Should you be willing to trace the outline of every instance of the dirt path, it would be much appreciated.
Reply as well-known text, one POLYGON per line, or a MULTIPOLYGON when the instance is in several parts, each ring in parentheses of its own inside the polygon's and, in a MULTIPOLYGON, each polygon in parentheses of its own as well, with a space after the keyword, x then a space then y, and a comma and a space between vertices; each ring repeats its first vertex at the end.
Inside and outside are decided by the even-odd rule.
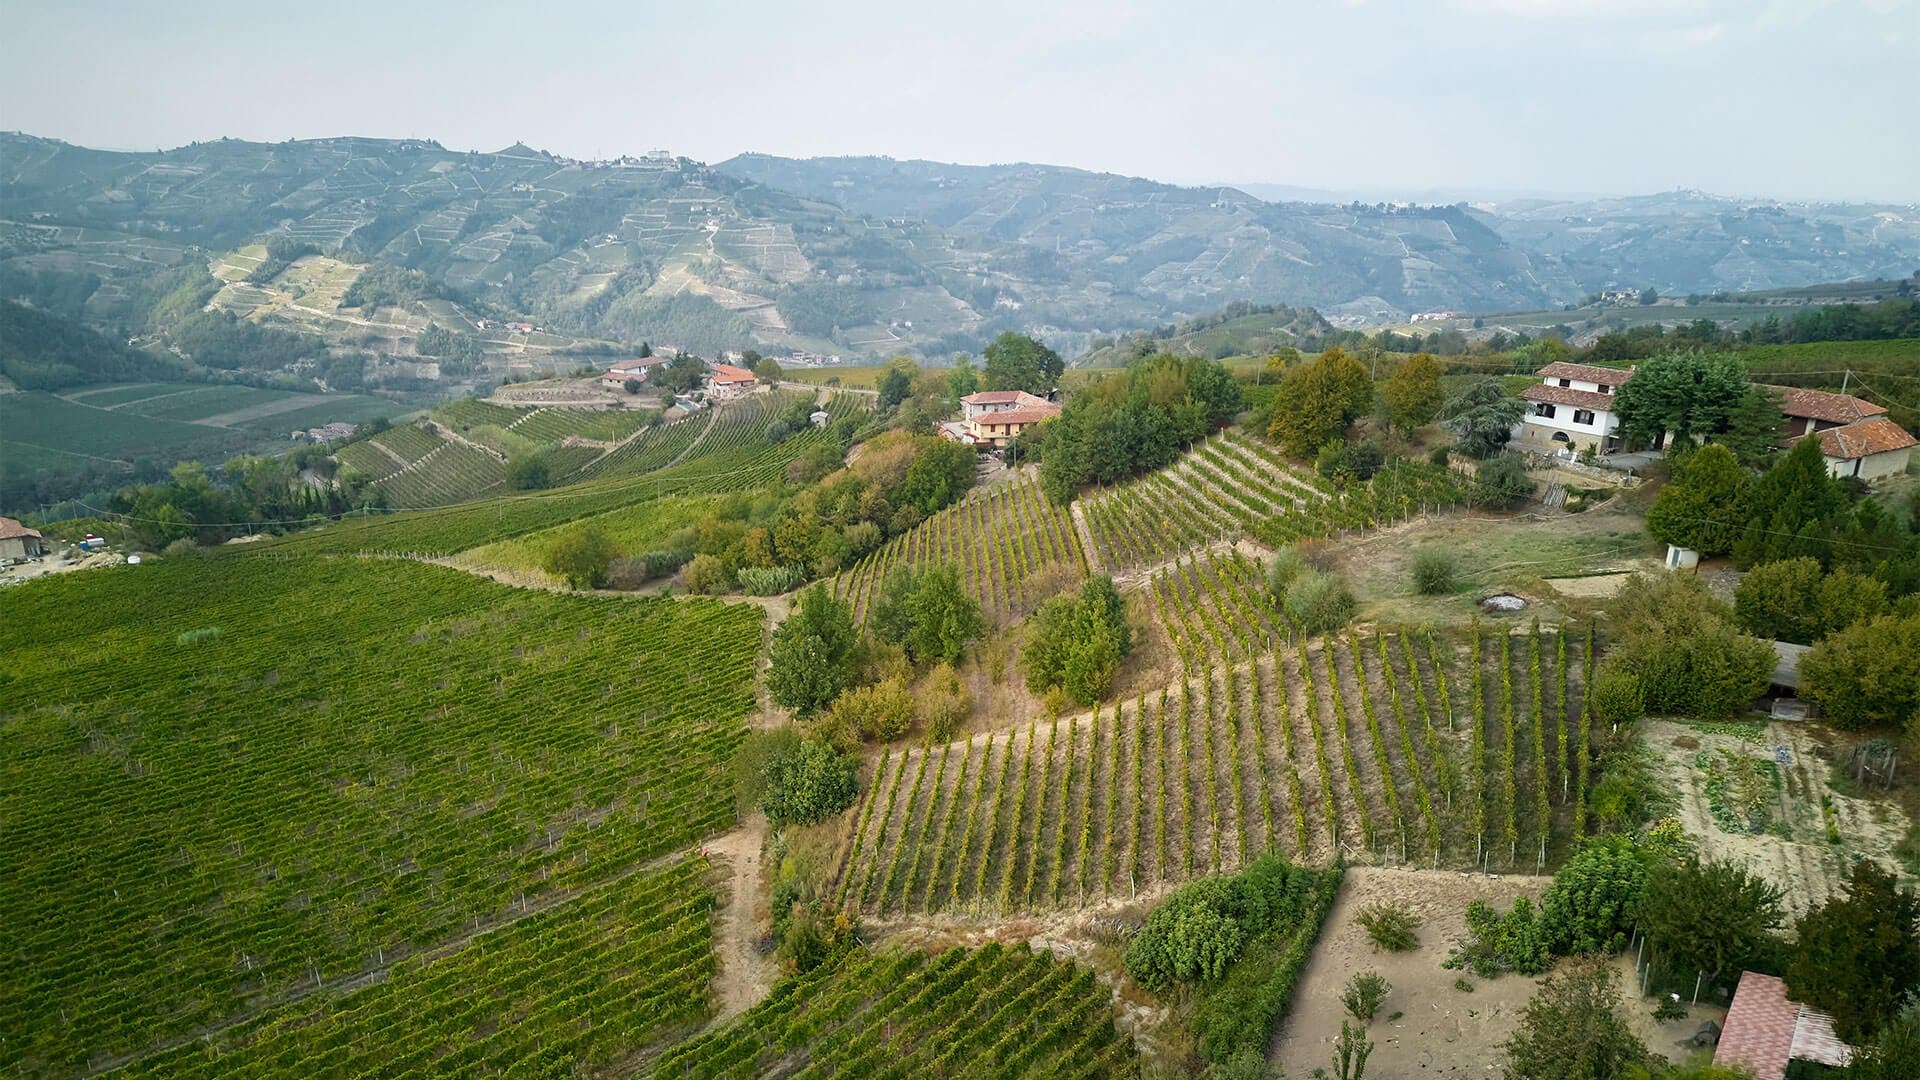
POLYGON ((714 938, 719 964, 715 979, 716 1010, 712 1023, 716 1026, 733 1019, 766 997, 779 973, 776 963, 756 947, 763 853, 767 827, 764 816, 756 814, 747 824, 706 844, 704 853, 727 872, 723 903, 715 912, 714 938))
POLYGON ((1075 499, 1068 507, 1069 515, 1082 549, 1085 554, 1090 572, 1095 574, 1104 573, 1103 565, 1098 547, 1094 544, 1092 534, 1084 515, 1082 500, 1075 499))

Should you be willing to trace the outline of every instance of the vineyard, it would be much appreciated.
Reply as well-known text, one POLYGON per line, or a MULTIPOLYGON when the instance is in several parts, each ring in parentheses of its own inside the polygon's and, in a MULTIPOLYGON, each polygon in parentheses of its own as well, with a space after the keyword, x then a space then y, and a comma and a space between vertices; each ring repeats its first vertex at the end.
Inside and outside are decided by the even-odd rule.
POLYGON ((898 569, 943 562, 958 565, 968 592, 980 601, 983 612, 996 623, 1005 626, 1032 612, 1045 598, 1074 588, 1084 572, 1084 558, 1069 516, 1046 499, 1035 481, 1026 480, 974 491, 962 502, 941 511, 871 554, 833 581, 834 592, 852 603, 857 619, 864 619, 889 574, 898 569))
POLYGON ((462 554, 457 561, 462 565, 503 567, 543 573, 548 553, 559 539, 581 528, 595 528, 619 551, 632 557, 660 547, 674 532, 694 522, 718 503, 716 498, 708 496, 666 496, 481 547, 462 554))
POLYGON ((1369 482, 1342 486, 1286 462, 1262 440, 1229 430, 1202 442, 1173 465, 1130 482, 1081 497, 1081 506, 1101 565, 1112 570, 1161 564, 1190 548, 1251 536, 1273 546, 1304 538, 1330 536, 1347 529, 1376 527, 1463 501, 1465 484, 1446 469, 1402 460, 1382 470, 1369 482))
POLYGON ((714 962, 709 914, 715 899, 704 883, 704 861, 688 857, 657 873, 638 874, 511 923, 444 958, 401 961, 386 980, 337 997, 315 996, 271 1012, 257 1022, 144 1059, 121 1075, 184 1078, 206 1077, 433 1076, 569 1075, 605 1070, 646 1046, 705 1019, 714 962))
POLYGON ((1110 1077, 1138 1075, 1132 1040, 1116 1028, 1111 991, 1096 980, 1092 970, 1023 945, 1009 948, 996 943, 977 949, 953 948, 935 955, 909 950, 882 952, 855 950, 838 962, 778 984, 770 997, 725 1028, 677 1046, 658 1060, 654 1077, 783 1076, 1110 1077))
POLYGON ((704 601, 607 599, 508 589, 455 570, 396 560, 170 559, 155 565, 61 576, 9 591, 0 644, 10 678, 0 682, 5 752, 0 755, 0 815, 15 835, 35 837, 0 854, 0 917, 9 928, 9 978, 0 984, 0 1071, 69 1073, 271 1002, 299 987, 360 974, 732 827, 734 810, 722 776, 754 704, 752 669, 760 633, 759 609, 704 601))
POLYGON ((1279 850, 1301 863, 1324 864, 1334 857, 1415 866, 1537 869, 1564 852, 1582 828, 1580 792, 1592 781, 1581 694, 1589 645, 1582 635, 1481 633, 1466 637, 1407 631, 1293 642, 1218 630, 1218 641, 1245 640, 1250 662, 1196 663, 1176 686, 1092 713, 889 755, 879 763, 843 840, 836 895, 848 907, 880 915, 906 911, 1012 912, 1077 905, 1240 866, 1262 851, 1279 850))

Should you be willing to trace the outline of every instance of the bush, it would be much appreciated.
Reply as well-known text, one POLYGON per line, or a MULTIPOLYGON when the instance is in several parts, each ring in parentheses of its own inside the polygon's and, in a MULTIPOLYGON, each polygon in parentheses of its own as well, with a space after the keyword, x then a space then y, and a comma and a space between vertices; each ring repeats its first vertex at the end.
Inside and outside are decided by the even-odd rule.
POLYGON ((557 540, 545 556, 544 567, 549 573, 561 578, 574 588, 600 588, 607 583, 610 564, 620 553, 598 528, 587 526, 569 532, 557 540))
POLYGON ((1237 876, 1199 879, 1177 889, 1155 908, 1124 954, 1124 962, 1130 976, 1147 989, 1163 989, 1175 982, 1206 982, 1219 980, 1247 942, 1272 930, 1296 926, 1311 914, 1316 924, 1320 916, 1310 910, 1316 872, 1290 866, 1282 857, 1270 854, 1259 857, 1237 876))
POLYGON ((1451 464, 1452 447, 1445 445, 1434 447, 1428 454, 1428 460, 1431 465, 1442 468, 1449 468, 1451 464))
POLYGON ((1309 635, 1328 633, 1346 624, 1357 610, 1357 602, 1343 579, 1308 569, 1301 572, 1287 588, 1284 604, 1287 615, 1309 635))
POLYGON ((1422 920, 1403 904, 1375 904, 1363 909, 1356 915, 1356 920, 1366 931, 1375 949, 1396 952, 1410 951, 1418 946, 1417 930, 1422 924, 1422 920))
POLYGON ((1616 972, 1603 960, 1588 958, 1573 963, 1548 978, 1523 1009, 1518 1029, 1503 1047, 1508 1056, 1507 1076, 1513 1080, 1561 1080, 1568 1077, 1598 1078, 1631 1076, 1635 1067, 1647 1067, 1654 1059, 1618 1011, 1619 997, 1616 972))
POLYGON ((830 740, 844 747, 848 739, 890 741, 905 736, 916 714, 914 697, 905 680, 896 676, 867 686, 847 690, 833 700, 823 724, 830 740))
POLYGON ((774 827, 813 822, 843 811, 852 804, 857 794, 856 761, 819 741, 803 740, 770 756, 763 767, 764 791, 762 806, 774 827))
POLYGON ((684 587, 693 594, 716 595, 729 591, 731 585, 725 564, 716 556, 709 554, 699 554, 686 563, 683 571, 684 587))
POLYGON ((1529 900, 1521 896, 1509 912, 1502 914, 1480 899, 1470 902, 1466 911, 1468 938, 1456 947, 1443 966, 1452 969, 1467 968, 1483 979, 1492 978, 1505 971, 1514 971, 1531 977, 1546 970, 1550 962, 1550 951, 1547 933, 1529 900))
POLYGON ((1853 729, 1907 725, 1909 731, 1920 732, 1920 665, 1913 661, 1920 653, 1920 614, 1904 617, 1884 616, 1843 629, 1816 644, 1800 663, 1804 694, 1821 705, 1828 720, 1836 726, 1853 729))
POLYGON ((1380 973, 1368 971, 1354 975, 1341 995, 1341 1001, 1348 1013, 1363 1024, 1370 1023, 1391 990, 1391 985, 1380 973))
POLYGON ((506 464, 506 478, 510 487, 515 490, 535 490, 547 487, 551 481, 551 466, 546 456, 540 452, 513 456, 506 464))
POLYGON ((971 701, 954 668, 943 662, 934 668, 921 688, 920 709, 926 718, 928 738, 936 742, 947 742, 970 713, 971 701))
POLYGON ((951 665, 963 657, 966 643, 984 632, 987 626, 977 601, 963 590, 958 567, 950 562, 896 571, 889 574, 874 607, 871 623, 874 635, 882 641, 902 645, 916 662, 937 660, 951 665))
POLYGON ((1122 661, 1133 645, 1133 631, 1126 619, 1125 603, 1107 576, 1090 577, 1076 597, 1054 597, 1043 604, 1030 621, 1032 629, 1023 657, 1029 689, 1038 694, 1060 686, 1074 702, 1088 706, 1106 695, 1122 661))
POLYGON ((1355 444, 1330 444, 1321 448, 1316 457, 1316 470, 1326 477, 1341 482, 1364 482, 1378 472, 1384 461, 1384 456, 1379 447, 1371 443, 1364 442, 1355 444))
POLYGON ((1413 575, 1416 591, 1422 595, 1443 595, 1451 593, 1457 588, 1457 564, 1452 556, 1441 551, 1425 550, 1416 554, 1413 563, 1413 575))
POLYGON ((736 576, 743 590, 750 595, 761 596, 777 595, 790 591, 803 583, 806 578, 805 571, 799 567, 790 565, 778 565, 770 567, 743 567, 736 571, 736 576))
POLYGON ((1644 715, 1644 699, 1638 678, 1630 672, 1607 668, 1602 669, 1596 677, 1591 693, 1593 713, 1596 720, 1603 725, 1614 727, 1635 722, 1644 715))
POLYGON ((1482 462, 1477 468, 1475 485, 1478 499, 1486 505, 1501 507, 1510 507, 1525 502, 1533 496, 1537 485, 1527 474, 1523 460, 1515 454, 1500 454, 1482 462))
POLYGON ((1267 584, 1270 593, 1276 601, 1283 602, 1288 587, 1307 566, 1301 554, 1294 546, 1279 548, 1267 567, 1267 584))

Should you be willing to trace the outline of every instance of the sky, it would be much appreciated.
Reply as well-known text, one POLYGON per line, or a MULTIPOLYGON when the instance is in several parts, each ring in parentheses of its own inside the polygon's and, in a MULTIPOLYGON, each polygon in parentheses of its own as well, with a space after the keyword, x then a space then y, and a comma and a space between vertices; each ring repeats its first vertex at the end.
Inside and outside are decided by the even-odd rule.
POLYGON ((261 140, 348 135, 431 138, 455 149, 494 150, 516 142, 586 159, 662 149, 712 163, 747 150, 790 156, 874 154, 970 163, 1044 162, 1187 183, 1266 183, 1363 192, 1645 193, 1683 187, 1754 198, 1920 201, 1920 121, 1915 120, 1914 58, 1920 55, 1920 0, 1266 0, 1262 2, 748 2, 506 3, 405 0, 297 4, 0 0, 0 127, 110 149, 154 149, 225 136, 261 140))

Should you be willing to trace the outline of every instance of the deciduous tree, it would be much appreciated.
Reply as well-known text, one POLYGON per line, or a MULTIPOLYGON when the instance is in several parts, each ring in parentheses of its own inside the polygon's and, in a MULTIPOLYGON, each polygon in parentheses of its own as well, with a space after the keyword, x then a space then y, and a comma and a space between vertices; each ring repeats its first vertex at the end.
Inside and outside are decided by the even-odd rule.
POLYGON ((1856 859, 1844 893, 1813 909, 1797 923, 1794 951, 1785 975, 1789 997, 1831 1013, 1839 1037, 1851 1043, 1863 1043, 1896 1015, 1906 997, 1920 987, 1920 898, 1871 858, 1856 859))
POLYGON ((984 385, 987 390, 1023 390, 1033 393, 1043 393, 1055 387, 1066 365, 1058 353, 1031 337, 1009 331, 1003 333, 985 348, 983 353, 984 367, 984 385))
POLYGON ((772 633, 768 687, 773 700, 806 716, 826 706, 852 681, 856 640, 851 608, 845 601, 837 599, 822 585, 815 585, 802 593, 795 611, 772 633))
POLYGON ((1380 387, 1380 394, 1388 422, 1405 436, 1411 437, 1415 430, 1433 421, 1445 400, 1440 380, 1440 366, 1429 353, 1419 353, 1404 361, 1380 387))
POLYGON ((1324 445, 1341 440, 1347 428, 1365 412, 1371 400, 1372 388, 1366 368, 1339 347, 1332 347, 1307 362, 1289 368, 1281 380, 1275 399, 1268 433, 1293 456, 1311 458, 1324 445))
POLYGON ((1920 731, 1920 615, 1895 616, 1886 615, 1837 631, 1816 644, 1801 660, 1802 692, 1820 705, 1827 720, 1837 726, 1855 729, 1906 725, 1909 731, 1920 731))

